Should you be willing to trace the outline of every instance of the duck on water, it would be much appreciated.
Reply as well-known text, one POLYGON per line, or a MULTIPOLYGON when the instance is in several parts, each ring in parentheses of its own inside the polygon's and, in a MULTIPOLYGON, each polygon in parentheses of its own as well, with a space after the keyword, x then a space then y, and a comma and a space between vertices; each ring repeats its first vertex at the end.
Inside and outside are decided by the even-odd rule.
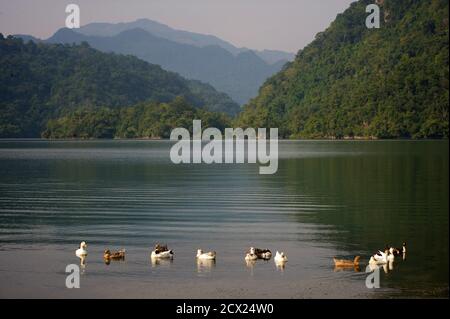
POLYGON ((156 244, 154 249, 151 253, 151 258, 154 259, 172 259, 174 254, 173 251, 168 249, 167 245, 156 244))

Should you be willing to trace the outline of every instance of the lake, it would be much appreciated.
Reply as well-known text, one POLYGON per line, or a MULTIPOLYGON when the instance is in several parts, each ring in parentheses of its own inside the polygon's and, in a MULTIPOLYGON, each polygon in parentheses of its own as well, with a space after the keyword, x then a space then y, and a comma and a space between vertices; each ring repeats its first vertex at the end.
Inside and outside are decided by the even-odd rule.
POLYGON ((259 165, 251 164, 208 165, 204 164, 176 165, 170 162, 169 151, 172 144, 168 141, 107 140, 81 141, 0 140, 0 298, 314 298, 449 298, 449 233, 449 141, 279 141, 279 171, 274 175, 258 175, 259 165), (371 255, 388 244, 401 248, 402 241, 407 243, 406 260, 397 257, 392 268, 380 269, 380 289, 366 288, 366 266, 371 255), (278 268, 272 260, 247 265, 243 257, 250 246, 284 251, 289 259, 284 269, 278 268), (81 269, 81 289, 69 289, 65 287, 67 265, 81 263, 74 253, 83 239, 89 244, 85 268, 81 269), (158 242, 167 243, 176 253, 172 262, 152 263, 149 256, 152 248, 158 242), (360 272, 353 269, 335 269, 332 257, 351 259, 357 255, 361 256, 360 272), (102 257, 105 248, 113 249, 126 248, 126 259, 106 265, 102 257), (198 264, 195 257, 197 248, 217 251, 217 262, 198 264))

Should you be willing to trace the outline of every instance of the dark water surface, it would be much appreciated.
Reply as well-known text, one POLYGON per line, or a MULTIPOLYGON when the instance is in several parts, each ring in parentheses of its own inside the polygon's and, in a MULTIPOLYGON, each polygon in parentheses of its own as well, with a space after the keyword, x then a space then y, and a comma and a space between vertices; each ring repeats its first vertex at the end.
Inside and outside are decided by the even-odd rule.
POLYGON ((0 298, 27 297, 107 297, 168 298, 172 297, 241 298, 350 298, 449 297, 448 233, 449 201, 449 141, 281 141, 279 168, 277 175, 258 175, 258 166, 252 164, 218 165, 173 165, 169 158, 170 141, 78 141, 0 140, 0 298), (409 245, 406 261, 397 258, 392 269, 380 270, 381 289, 367 289, 365 267, 371 254, 389 243, 399 247, 404 240, 409 245), (244 252, 251 246, 286 251, 289 259, 284 270, 277 268, 273 260, 247 266, 244 260, 244 252), (88 241, 89 254, 81 278, 81 289, 65 288, 66 265, 80 262, 73 252, 82 240, 88 241), (173 262, 152 264, 149 257, 150 249, 157 242, 165 242, 176 252, 173 262), (362 255, 361 271, 334 269, 332 257, 352 258, 356 255, 362 255), (101 256, 105 248, 127 250, 126 260, 105 265, 101 256), (196 264, 195 253, 197 248, 218 251, 216 264, 196 264))

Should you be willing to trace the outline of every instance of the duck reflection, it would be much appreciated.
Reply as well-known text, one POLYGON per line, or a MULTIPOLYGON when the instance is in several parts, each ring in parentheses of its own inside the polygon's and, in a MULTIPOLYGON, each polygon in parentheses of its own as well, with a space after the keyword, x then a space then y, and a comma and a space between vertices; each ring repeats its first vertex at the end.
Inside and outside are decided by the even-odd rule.
POLYGON ((154 258, 150 258, 152 267, 165 266, 169 266, 173 263, 173 259, 166 259, 154 258))
POLYGON ((349 271, 360 272, 361 270, 359 265, 355 265, 341 266, 335 265, 334 270, 334 272, 347 271, 349 271))
POLYGON ((360 256, 356 256, 354 259, 350 260, 342 259, 337 259, 335 256, 333 259, 335 265, 334 272, 348 270, 353 270, 356 272, 360 272, 359 264, 360 256))
POLYGON ((245 260, 246 264, 246 265, 249 269, 253 269, 256 264, 256 260, 245 260))
POLYGON ((394 270, 394 261, 389 261, 388 266, 388 270, 390 271, 394 270))
POLYGON ((385 273, 387 274, 392 271, 394 270, 394 261, 390 261, 387 263, 381 264, 377 264, 369 263, 367 267, 366 271, 373 272, 382 268, 385 273))
POLYGON ((282 272, 285 270, 287 262, 285 261, 281 261, 282 260, 278 261, 275 261, 276 269, 282 272))
POLYGON ((256 264, 256 260, 246 260, 248 259, 245 260, 246 266, 250 271, 250 275, 253 276, 254 272, 254 268, 256 264))
POLYGON ((198 273, 209 273, 216 265, 216 261, 214 258, 213 260, 197 259, 197 269, 198 273))
POLYGON ((81 273, 82 275, 85 271, 87 263, 86 262, 86 255, 82 255, 78 256, 80 259, 80 267, 81 273))
POLYGON ((384 264, 383 265, 383 269, 386 274, 387 274, 392 271, 394 270, 394 262, 395 261, 392 260, 388 261, 388 263, 384 264))

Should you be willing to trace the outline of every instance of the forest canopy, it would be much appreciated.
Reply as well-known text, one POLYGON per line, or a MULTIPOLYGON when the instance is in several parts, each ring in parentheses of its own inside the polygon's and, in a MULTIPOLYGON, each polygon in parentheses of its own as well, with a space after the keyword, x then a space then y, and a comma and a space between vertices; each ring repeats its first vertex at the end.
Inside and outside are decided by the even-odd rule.
POLYGON ((177 97, 173 101, 168 103, 148 102, 140 103, 135 106, 117 109, 106 108, 94 109, 79 109, 61 118, 49 120, 46 129, 42 135, 45 138, 55 139, 62 138, 77 138, 81 139, 92 138, 149 138, 153 139, 164 138, 169 138, 172 130, 178 127, 183 127, 189 129, 192 133, 192 121, 195 119, 201 120, 203 124, 209 127, 215 127, 223 131, 227 127, 231 125, 229 117, 223 113, 211 112, 205 110, 192 107, 183 97, 177 97))
POLYGON ((378 1, 382 13, 380 29, 367 29, 365 25, 367 14, 364 8, 374 0, 364 0, 352 3, 349 9, 339 15, 327 30, 318 34, 313 42, 298 53, 295 61, 287 65, 281 72, 267 80, 261 88, 257 97, 250 102, 239 115, 236 125, 244 127, 278 127, 282 138, 342 138, 346 137, 383 138, 448 138, 449 106, 449 2, 445 0, 390 0, 378 1))

